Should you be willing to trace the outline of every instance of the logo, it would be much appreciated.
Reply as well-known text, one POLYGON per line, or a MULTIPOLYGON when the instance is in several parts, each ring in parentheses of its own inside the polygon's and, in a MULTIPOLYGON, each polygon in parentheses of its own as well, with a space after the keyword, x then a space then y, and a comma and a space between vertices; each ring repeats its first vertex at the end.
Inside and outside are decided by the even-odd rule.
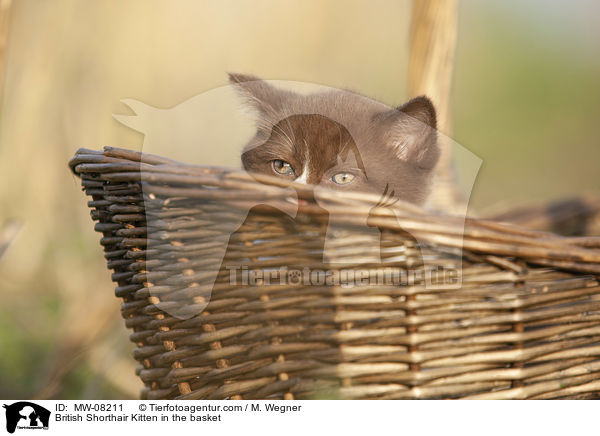
MULTIPOLYGON (((399 201, 423 205, 432 193, 443 193, 447 182, 433 171, 440 147, 451 150, 460 184, 467 199, 481 163, 479 158, 436 130, 429 107, 421 100, 411 101, 400 110, 348 91, 303 83, 262 81, 254 78, 197 95, 171 108, 156 108, 132 99, 121 100, 135 115, 112 115, 122 124, 144 134, 143 151, 148 154, 164 154, 187 163, 220 166, 241 165, 258 183, 265 174, 280 178, 276 188, 235 200, 236 191, 231 191, 230 202, 220 203, 211 183, 191 197, 174 197, 163 189, 153 165, 141 165, 140 171, 147 224, 146 274, 169 278, 165 284, 187 287, 174 298, 163 301, 163 286, 152 286, 149 292, 160 300, 155 306, 175 317, 187 319, 200 314, 208 304, 216 281, 229 279, 225 286, 301 285, 332 286, 404 286, 419 282, 430 289, 460 286, 462 262, 460 252, 468 201, 460 201, 443 211, 453 216, 452 246, 439 252, 429 247, 435 245, 435 223, 428 222, 410 208, 391 207, 399 201), (309 216, 320 216, 324 231, 304 233, 310 248, 305 250, 316 268, 305 270, 304 263, 294 264, 297 255, 287 251, 282 265, 268 255, 255 257, 260 267, 254 270, 253 263, 234 263, 246 246, 237 244, 248 236, 237 233, 248 226, 267 226, 254 246, 263 254, 258 245, 270 246, 273 229, 263 219, 265 210, 298 231, 305 229, 309 216), (191 266, 184 273, 172 276, 164 270, 166 251, 191 266), (337 191, 372 194, 360 202, 343 203, 337 191), (211 224, 203 210, 214 211, 219 221, 211 224), (301 210, 309 210, 310 214, 297 216, 301 210), (178 209, 166 212, 167 204, 178 209), (346 211, 356 204, 351 215, 346 211)), ((247 181, 232 179, 230 186, 247 181)))
POLYGON ((51 412, 43 407, 31 402, 23 401, 3 406, 6 410, 6 428, 9 433, 14 433, 16 429, 48 429, 49 421, 51 412))

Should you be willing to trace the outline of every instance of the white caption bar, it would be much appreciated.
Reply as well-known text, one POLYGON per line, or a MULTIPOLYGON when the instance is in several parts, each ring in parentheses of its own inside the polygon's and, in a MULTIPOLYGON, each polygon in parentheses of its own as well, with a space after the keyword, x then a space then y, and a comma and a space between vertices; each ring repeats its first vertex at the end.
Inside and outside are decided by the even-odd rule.
POLYGON ((100 435, 130 431, 144 436, 178 434, 224 434, 297 435, 306 436, 308 431, 326 435, 368 435, 374 432, 407 435, 433 434, 452 435, 473 435, 542 434, 547 435, 586 434, 597 429, 598 403, 590 401, 359 401, 37 401, 3 400, 4 412, 1 424, 8 433, 23 436, 30 434, 39 436, 52 434, 85 436, 100 435))

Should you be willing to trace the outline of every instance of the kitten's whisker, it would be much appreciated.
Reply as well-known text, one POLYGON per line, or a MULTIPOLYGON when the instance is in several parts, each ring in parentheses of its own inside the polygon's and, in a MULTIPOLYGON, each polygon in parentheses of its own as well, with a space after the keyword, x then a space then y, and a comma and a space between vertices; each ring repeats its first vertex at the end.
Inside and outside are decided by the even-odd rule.
POLYGON ((292 140, 282 127, 278 125, 274 125, 273 128, 274 131, 276 127, 278 130, 284 137, 288 142, 290 147, 294 148, 294 141, 292 141, 292 140))
POLYGON ((292 144, 296 142, 295 134, 290 122, 289 117, 286 117, 285 120, 290 130, 290 132, 292 136, 292 144))

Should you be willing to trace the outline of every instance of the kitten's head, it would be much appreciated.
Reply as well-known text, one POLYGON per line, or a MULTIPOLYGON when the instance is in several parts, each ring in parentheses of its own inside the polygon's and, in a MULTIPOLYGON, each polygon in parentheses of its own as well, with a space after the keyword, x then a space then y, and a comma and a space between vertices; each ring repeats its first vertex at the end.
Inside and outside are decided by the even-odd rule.
POLYGON ((257 114, 257 132, 243 150, 242 163, 246 171, 278 176, 290 180, 342 190, 349 190, 375 193, 392 192, 402 200, 418 204, 423 203, 429 191, 431 175, 439 156, 437 141, 435 108, 427 97, 418 97, 397 108, 393 108, 350 91, 340 90, 304 95, 279 89, 253 76, 230 74, 230 82, 236 86, 248 105, 257 114))

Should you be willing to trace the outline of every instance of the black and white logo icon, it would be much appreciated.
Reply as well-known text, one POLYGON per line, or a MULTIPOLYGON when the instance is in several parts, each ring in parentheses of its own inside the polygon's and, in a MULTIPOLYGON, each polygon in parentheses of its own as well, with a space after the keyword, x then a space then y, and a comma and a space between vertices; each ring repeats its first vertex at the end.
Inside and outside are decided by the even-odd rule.
POLYGON ((6 416, 6 429, 9 433, 13 433, 17 429, 48 429, 49 421, 51 412, 45 408, 34 403, 25 401, 21 401, 8 405, 4 405, 6 416))

